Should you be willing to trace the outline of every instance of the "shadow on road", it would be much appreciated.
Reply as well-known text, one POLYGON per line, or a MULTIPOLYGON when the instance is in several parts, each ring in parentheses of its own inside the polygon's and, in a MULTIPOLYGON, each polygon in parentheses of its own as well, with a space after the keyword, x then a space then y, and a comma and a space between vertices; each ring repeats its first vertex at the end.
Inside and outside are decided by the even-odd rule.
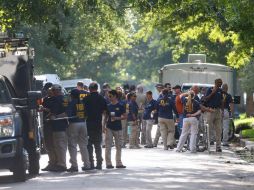
MULTIPOLYGON (((18 182, 14 180, 16 179, 14 179, 12 174, 8 175, 0 176, 0 187, 2 183, 3 184, 9 184, 16 183, 14 184, 19 183, 24 183, 22 182, 18 182)), ((28 180, 34 177, 36 176, 30 175, 27 174, 26 179, 28 180)))

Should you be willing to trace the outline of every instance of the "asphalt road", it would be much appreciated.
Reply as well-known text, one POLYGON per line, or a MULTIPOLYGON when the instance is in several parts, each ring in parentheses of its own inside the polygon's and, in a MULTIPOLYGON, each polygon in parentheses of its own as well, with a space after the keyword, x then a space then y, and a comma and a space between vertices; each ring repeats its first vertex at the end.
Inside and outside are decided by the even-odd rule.
MULTIPOLYGON (((233 152, 224 149, 222 153, 217 153, 213 152, 209 155, 207 152, 192 154, 187 152, 183 153, 178 153, 172 150, 164 151, 161 145, 158 148, 148 149, 143 148, 138 150, 123 149, 123 163, 128 167, 125 169, 113 169, 109 170, 104 168, 100 171, 96 170, 87 172, 80 171, 76 173, 69 173, 65 172, 59 173, 47 172, 43 172, 38 176, 32 177, 27 181, 23 183, 14 183, 12 179, 11 173, 5 172, 0 172, 0 190, 48 190, 67 190, 72 189, 77 190, 86 189, 84 190, 113 189, 122 190, 126 189, 131 190, 137 189, 141 190, 146 189, 182 189, 197 190, 204 189, 208 190, 213 189, 241 190, 254 189, 254 165, 248 163, 238 158, 233 152)), ((41 161, 41 168, 47 165, 47 156, 43 154, 41 161)), ((81 160, 79 160, 80 168, 82 165, 81 160)))

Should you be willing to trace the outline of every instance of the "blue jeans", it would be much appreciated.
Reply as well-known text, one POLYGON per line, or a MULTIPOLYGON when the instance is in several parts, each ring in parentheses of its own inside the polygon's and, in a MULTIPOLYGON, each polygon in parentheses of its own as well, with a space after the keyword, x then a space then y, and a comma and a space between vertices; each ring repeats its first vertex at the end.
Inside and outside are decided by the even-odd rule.
POLYGON ((178 127, 179 137, 181 135, 183 124, 183 114, 179 114, 179 120, 178 127))

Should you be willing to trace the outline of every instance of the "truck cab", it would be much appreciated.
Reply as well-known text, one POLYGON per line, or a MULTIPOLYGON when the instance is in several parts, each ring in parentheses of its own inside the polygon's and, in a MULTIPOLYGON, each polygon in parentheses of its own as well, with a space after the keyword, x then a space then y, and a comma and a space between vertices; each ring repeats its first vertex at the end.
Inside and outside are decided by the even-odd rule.
POLYGON ((13 174, 15 181, 26 181, 26 171, 28 170, 30 175, 39 174, 40 144, 40 140, 37 109, 38 107, 37 101, 41 96, 41 92, 33 91, 35 81, 33 75, 33 62, 34 52, 28 45, 28 39, 22 38, 12 38, 6 37, 0 38, 0 169, 9 169, 13 174))

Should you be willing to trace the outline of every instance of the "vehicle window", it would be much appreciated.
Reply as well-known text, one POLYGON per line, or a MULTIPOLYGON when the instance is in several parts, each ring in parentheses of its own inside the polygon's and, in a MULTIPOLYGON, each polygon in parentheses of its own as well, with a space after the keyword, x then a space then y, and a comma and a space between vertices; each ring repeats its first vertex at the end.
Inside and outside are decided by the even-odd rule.
POLYGON ((4 104, 5 103, 9 103, 11 102, 11 98, 7 88, 4 82, 2 81, 0 81, 0 103, 4 104))
POLYGON ((191 89, 191 86, 182 86, 182 92, 186 92, 191 89))

